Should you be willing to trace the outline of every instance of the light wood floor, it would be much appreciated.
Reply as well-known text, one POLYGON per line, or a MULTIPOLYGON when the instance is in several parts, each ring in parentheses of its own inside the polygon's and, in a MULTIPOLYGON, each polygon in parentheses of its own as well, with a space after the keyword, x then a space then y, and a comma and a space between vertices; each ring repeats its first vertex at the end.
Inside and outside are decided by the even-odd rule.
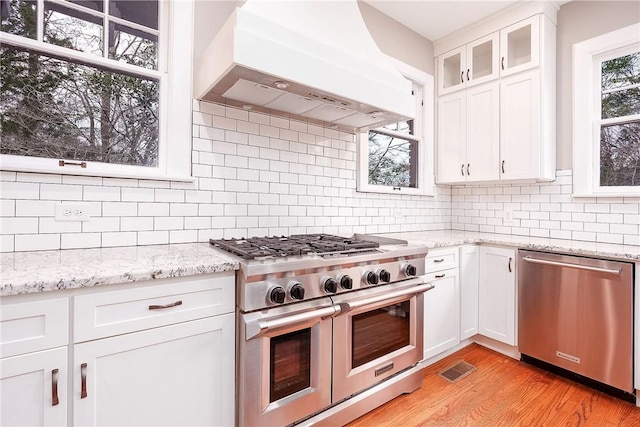
POLYGON ((401 396, 350 423, 348 427, 375 426, 501 426, 511 427, 516 426, 640 426, 640 409, 631 404, 524 363, 492 351, 476 344, 473 344, 426 368, 422 388, 410 394, 401 396), (461 359, 477 367, 475 371, 454 383, 448 382, 437 374, 461 359))

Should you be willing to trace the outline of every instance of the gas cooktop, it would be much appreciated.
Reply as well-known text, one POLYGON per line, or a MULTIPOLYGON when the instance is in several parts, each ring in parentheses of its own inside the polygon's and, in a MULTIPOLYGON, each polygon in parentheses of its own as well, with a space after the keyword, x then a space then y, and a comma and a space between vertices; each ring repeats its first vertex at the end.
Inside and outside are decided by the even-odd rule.
POLYGON ((374 249, 380 246, 378 242, 366 240, 354 237, 345 237, 319 233, 319 234, 293 235, 289 236, 255 237, 239 239, 210 239, 210 244, 237 255, 247 260, 282 257, 298 256, 307 254, 360 252, 374 249))

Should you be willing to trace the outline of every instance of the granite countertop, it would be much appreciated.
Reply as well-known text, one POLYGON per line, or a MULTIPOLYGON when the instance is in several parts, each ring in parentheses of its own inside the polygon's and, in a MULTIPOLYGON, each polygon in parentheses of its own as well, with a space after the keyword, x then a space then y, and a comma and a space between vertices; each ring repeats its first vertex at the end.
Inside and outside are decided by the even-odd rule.
POLYGON ((4 296, 56 290, 80 288, 112 284, 230 271, 238 268, 237 260, 215 249, 208 243, 182 244, 88 249, 23 252, 0 254, 0 296, 4 296))
POLYGON ((524 249, 545 251, 561 253, 631 261, 640 261, 640 246, 603 243, 523 236, 449 230, 441 231, 409 232, 381 234, 380 235, 406 240, 407 243, 435 248, 468 244, 494 244, 524 249))
MULTIPOLYGON (((107 248, 7 253, 0 254, 0 296, 4 296, 132 282, 236 270, 239 266, 236 258, 214 248, 208 243, 107 248)), ((414 244, 433 248, 471 244, 494 244, 519 248, 640 262, 640 246, 623 245, 497 234, 444 230, 417 232, 391 233, 378 235, 402 239, 414 244)))

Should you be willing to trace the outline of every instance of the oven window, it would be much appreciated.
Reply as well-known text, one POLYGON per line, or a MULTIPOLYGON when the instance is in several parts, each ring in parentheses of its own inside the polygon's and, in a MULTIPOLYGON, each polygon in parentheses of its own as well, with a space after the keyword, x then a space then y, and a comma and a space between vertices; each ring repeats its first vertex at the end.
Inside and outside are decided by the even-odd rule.
POLYGON ((352 368, 355 368, 401 348, 410 345, 410 300, 400 303, 369 311, 352 317, 352 368))
POLYGON ((310 387, 311 351, 311 328, 301 330, 271 338, 270 343, 270 402, 273 402, 304 389, 310 387))

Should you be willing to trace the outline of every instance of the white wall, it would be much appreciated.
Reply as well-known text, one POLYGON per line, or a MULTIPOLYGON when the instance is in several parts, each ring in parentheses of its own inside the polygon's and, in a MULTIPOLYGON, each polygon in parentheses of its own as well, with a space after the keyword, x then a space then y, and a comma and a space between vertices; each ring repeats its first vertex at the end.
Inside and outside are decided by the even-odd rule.
POLYGON ((355 164, 356 148, 353 135, 285 119, 194 100, 193 123, 193 183, 5 172, 1 173, 0 247, 1 251, 17 251, 196 242, 213 238, 322 232, 333 233, 413 231, 446 229, 450 227, 451 188, 440 188, 436 197, 383 195, 356 192, 355 164), (61 201, 83 201, 89 204, 92 217, 88 222, 55 222, 55 204, 61 201))

